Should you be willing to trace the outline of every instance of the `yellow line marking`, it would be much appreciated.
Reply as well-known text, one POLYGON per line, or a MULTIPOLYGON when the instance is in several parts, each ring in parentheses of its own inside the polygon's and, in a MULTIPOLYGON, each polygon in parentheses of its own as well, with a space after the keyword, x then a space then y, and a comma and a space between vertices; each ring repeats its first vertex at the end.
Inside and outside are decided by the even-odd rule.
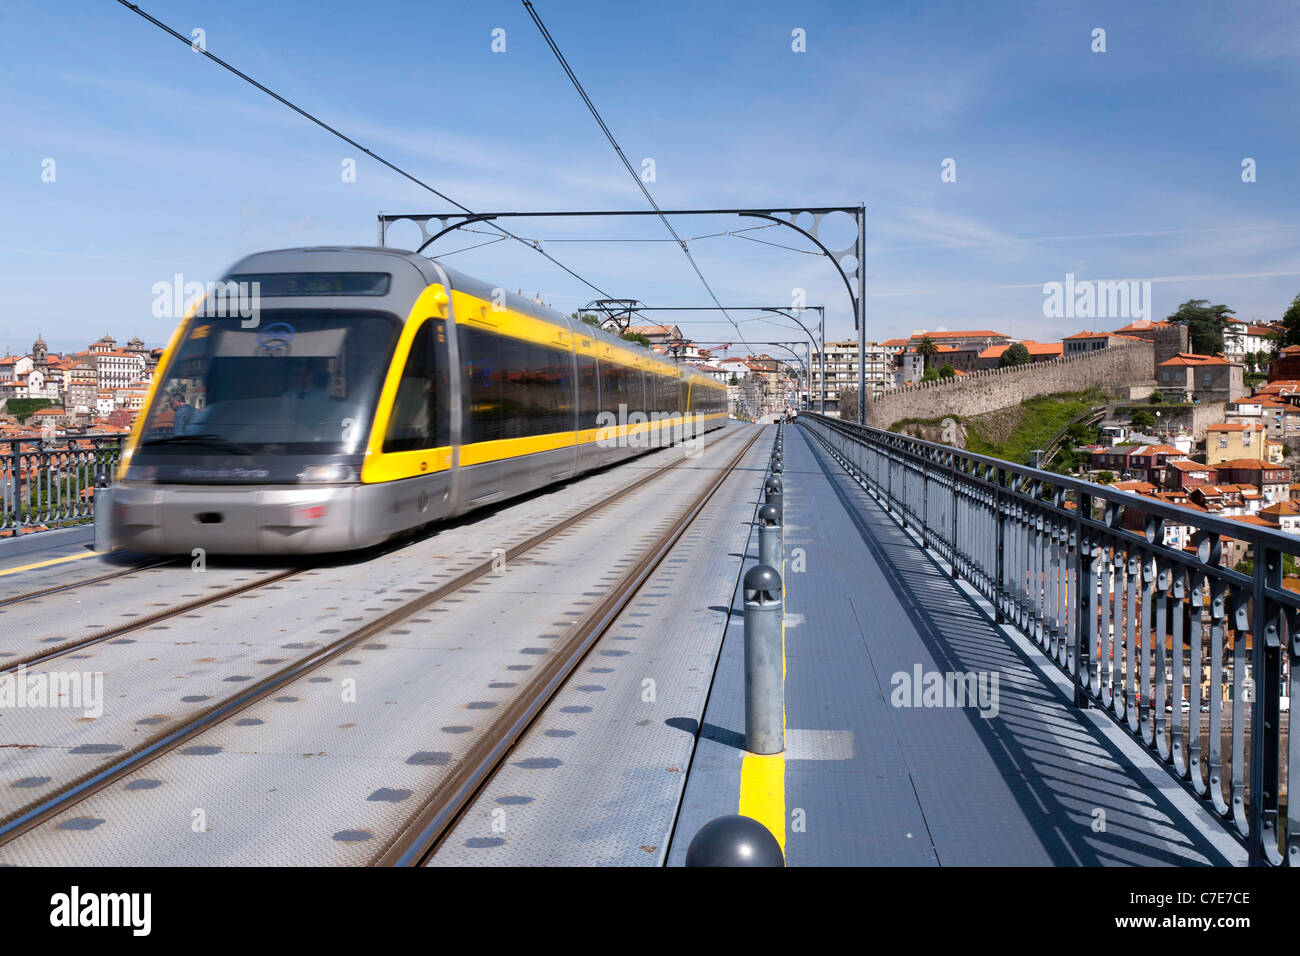
POLYGON ((97 556, 97 552, 89 551, 84 553, 72 555, 8 569, 0 571, 0 577, 12 574, 41 568, 97 556))
POLYGON ((784 855, 785 849, 785 754, 765 755, 746 754, 742 762, 738 813, 756 820, 764 825, 778 841, 784 855))

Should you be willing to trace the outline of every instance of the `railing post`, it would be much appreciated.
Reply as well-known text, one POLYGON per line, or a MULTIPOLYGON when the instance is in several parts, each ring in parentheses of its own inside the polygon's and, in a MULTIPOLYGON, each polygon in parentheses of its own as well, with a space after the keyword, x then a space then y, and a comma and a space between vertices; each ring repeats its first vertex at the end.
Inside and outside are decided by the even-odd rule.
POLYGON ((1263 865, 1280 856, 1276 845, 1279 795, 1281 658, 1279 612, 1272 609, 1265 588, 1282 589, 1282 555, 1278 550, 1257 545, 1254 564, 1252 613, 1250 622, 1252 642, 1251 655, 1255 694, 1251 709, 1251 728, 1249 802, 1249 866, 1263 865))
POLYGON ((947 457, 947 471, 952 490, 951 501, 950 530, 950 541, 951 561, 950 565, 951 575, 955 579, 960 578, 959 559, 960 549, 958 543, 958 513, 959 499, 957 479, 957 470, 955 466, 955 455, 949 453, 947 457))
POLYGON ((1006 544, 1005 540, 1004 501, 1005 469, 997 468, 995 474, 996 481, 994 507, 995 511, 994 520, 996 539, 995 587, 994 592, 995 620, 999 625, 1006 622, 1005 612, 1005 556, 1006 544))
POLYGON ((1094 552, 1095 545, 1085 533, 1083 521, 1085 515, 1090 517, 1092 512, 1092 495, 1079 493, 1076 502, 1075 531, 1077 546, 1075 551, 1077 592, 1074 609, 1073 650, 1075 662, 1074 687, 1074 705, 1086 709, 1089 705, 1087 685, 1090 678, 1092 619, 1096 616, 1092 604, 1096 591, 1094 552))

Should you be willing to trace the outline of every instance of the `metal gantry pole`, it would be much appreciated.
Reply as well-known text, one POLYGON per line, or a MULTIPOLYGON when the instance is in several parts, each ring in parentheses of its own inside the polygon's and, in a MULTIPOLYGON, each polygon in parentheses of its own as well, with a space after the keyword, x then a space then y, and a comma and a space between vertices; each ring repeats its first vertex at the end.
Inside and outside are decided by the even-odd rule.
POLYGON ((858 228, 857 252, 858 256, 856 272, 857 283, 855 307, 858 329, 858 423, 866 425, 865 360, 866 329, 865 324, 865 204, 860 204, 857 210, 858 228))

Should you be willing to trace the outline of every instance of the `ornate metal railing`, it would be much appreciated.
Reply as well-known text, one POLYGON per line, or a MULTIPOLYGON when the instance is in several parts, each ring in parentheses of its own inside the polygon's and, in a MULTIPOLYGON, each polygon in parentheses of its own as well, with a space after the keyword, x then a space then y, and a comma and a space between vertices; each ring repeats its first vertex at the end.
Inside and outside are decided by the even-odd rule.
POLYGON ((33 439, 0 441, 0 536, 6 537, 90 521, 93 516, 96 479, 112 482, 124 439, 120 436, 88 438, 65 437, 43 440, 33 439))
POLYGON ((1251 865, 1300 865, 1300 809, 1288 800, 1291 771, 1300 761, 1300 744, 1289 732, 1289 718, 1300 695, 1300 594, 1284 588, 1284 565, 1300 553, 1300 536, 1127 493, 1108 487, 805 412, 798 419, 884 506, 992 604, 1000 620, 1016 625, 1071 678, 1076 706, 1097 706, 1150 750, 1247 847, 1251 865))

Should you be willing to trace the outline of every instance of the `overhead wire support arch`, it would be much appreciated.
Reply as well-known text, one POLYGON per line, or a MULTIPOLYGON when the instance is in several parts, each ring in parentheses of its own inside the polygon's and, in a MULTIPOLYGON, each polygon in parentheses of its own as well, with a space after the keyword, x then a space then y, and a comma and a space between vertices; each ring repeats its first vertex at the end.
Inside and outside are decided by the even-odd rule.
POLYGON ((432 256, 426 250, 448 234, 475 223, 499 219, 528 218, 565 218, 631 216, 735 215, 766 220, 776 225, 788 227, 812 242, 823 256, 831 260, 851 300, 858 347, 858 422, 866 421, 865 257, 865 203, 854 206, 683 209, 663 210, 588 210, 504 211, 467 214, 462 212, 378 214, 379 244, 385 246, 388 227, 396 222, 411 221, 421 230, 422 241, 415 251, 432 256), (818 231, 823 220, 833 213, 843 213, 852 217, 856 225, 856 236, 852 244, 844 249, 832 250, 819 238, 818 231), (810 215, 813 221, 807 230, 796 219, 805 214, 810 215), (429 226, 432 221, 440 224, 432 232, 429 226), (845 266, 845 259, 852 257, 852 266, 845 266))
MULTIPOLYGON (((725 306, 726 310, 737 312, 747 311, 773 313, 794 321, 806 334, 813 350, 819 356, 820 382, 819 411, 824 414, 826 385, 825 366, 825 334, 824 329, 825 305, 804 305, 797 309, 778 306, 725 306), (814 311, 819 312, 819 334, 816 339, 806 325, 793 312, 814 311)), ((613 303, 626 303, 616 310, 603 304, 598 301, 587 305, 580 312, 605 312, 610 318, 637 313, 642 314, 654 312, 684 312, 719 311, 725 307, 719 306, 659 306, 647 305, 637 300, 604 300, 613 303)), ((744 319, 739 321, 763 321, 781 328, 777 323, 758 318, 752 320, 744 319)), ((747 347, 760 344, 774 344, 745 341, 747 347)), ((734 326, 736 322, 727 318, 734 326)))

